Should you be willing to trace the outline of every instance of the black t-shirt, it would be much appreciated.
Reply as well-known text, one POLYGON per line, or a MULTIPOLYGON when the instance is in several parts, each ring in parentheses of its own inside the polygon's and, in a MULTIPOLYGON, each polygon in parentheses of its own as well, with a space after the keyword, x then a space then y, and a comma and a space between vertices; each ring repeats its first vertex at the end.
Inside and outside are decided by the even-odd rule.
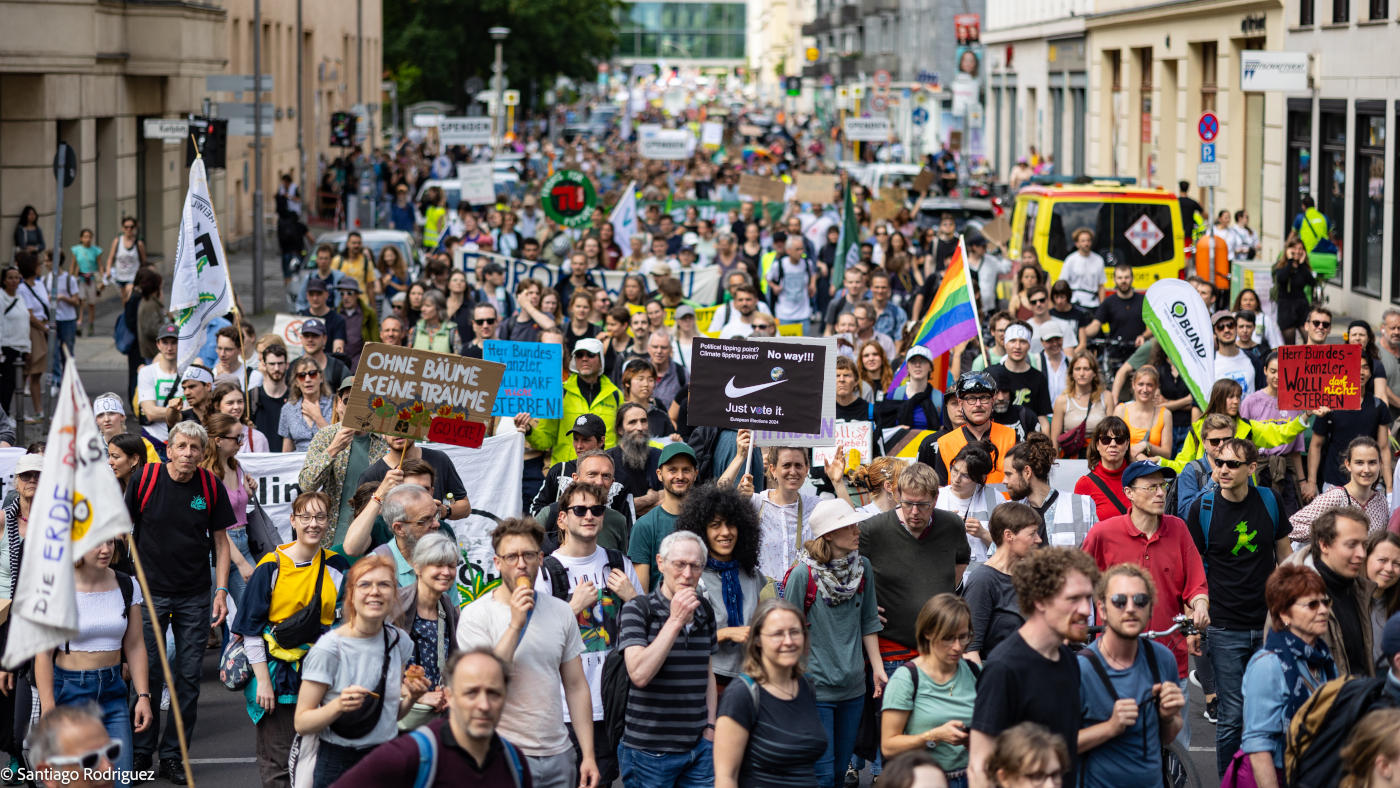
POLYGON ((1077 329, 1088 325, 1093 319, 1092 313, 1085 309, 1071 304, 1068 310, 1062 312, 1052 308, 1048 313, 1053 317, 1066 321, 1077 329))
POLYGON ((1065 739, 1071 765, 1064 779, 1064 785, 1076 785, 1077 749, 1075 745, 1081 724, 1080 674, 1075 653, 1064 645, 1058 645, 1058 660, 1050 661, 1029 646, 1018 631, 1005 639, 988 657, 979 682, 971 729, 995 737, 1008 728, 1025 721, 1038 722, 1065 739))
POLYGON ((1276 565, 1275 542, 1289 533, 1273 522, 1259 490, 1251 486, 1244 501, 1238 503, 1227 500, 1216 488, 1209 493, 1213 501, 1210 522, 1209 545, 1206 544, 1201 520, 1202 496, 1190 506, 1187 522, 1193 540, 1205 563, 1210 594, 1210 616, 1212 625, 1238 631, 1260 630, 1268 614, 1263 587, 1276 565))
POLYGON ((163 596, 186 596, 209 593, 211 586, 210 560, 213 553, 213 532, 225 530, 235 522, 228 494, 222 482, 210 472, 198 468, 187 482, 176 482, 170 476, 165 464, 150 465, 154 480, 146 491, 140 483, 143 473, 139 472, 125 490, 125 501, 133 522, 137 548, 144 566, 153 568, 147 575, 152 594, 163 596))
POLYGON ((626 464, 621 448, 615 447, 606 451, 614 462, 614 475, 615 481, 622 484, 624 492, 636 498, 646 495, 649 491, 662 489, 662 485, 657 473, 660 456, 660 450, 654 447, 649 447, 647 460, 643 469, 634 469, 626 464))
POLYGON ((1013 395, 1011 404, 1028 407, 1039 416, 1051 416, 1053 404, 1049 396, 1048 381, 1044 373, 1032 367, 1020 372, 1013 372, 1007 368, 1003 362, 988 368, 993 375, 1008 381, 1013 395))
POLYGON ((963 586, 961 593, 971 609, 972 625, 972 639, 967 649, 987 656, 1002 642, 1016 632, 1024 622, 1010 575, 988 566, 983 566, 969 576, 963 586))
MULTIPOLYGON (((432 493, 435 500, 446 502, 446 493, 451 493, 455 499, 460 500, 467 498, 466 490, 455 467, 449 457, 443 452, 428 448, 421 448, 422 459, 434 468, 434 487, 432 493)), ((381 482, 390 468, 384 459, 380 459, 366 469, 361 475, 356 485, 372 482, 381 482)))
MULTIPOLYGON (((1190 394, 1190 390, 1186 382, 1174 365, 1168 364, 1156 365, 1159 376, 1159 387, 1162 397, 1166 400, 1180 399, 1190 394)), ((1173 429, 1184 429, 1190 425, 1191 417, 1191 408, 1187 406, 1170 412, 1172 420, 1173 429)))
POLYGON ((1030 408, 1024 406, 1010 405, 1006 410, 1001 412, 993 411, 992 421, 1018 430, 1018 437, 1022 438, 1037 430, 1038 422, 1036 415, 1030 408))
POLYGON ((847 405, 842 405, 838 401, 835 405, 835 419, 846 421, 871 421, 871 411, 869 403, 863 398, 858 397, 847 405))
POLYGON ((256 402, 252 418, 254 427, 268 437, 269 450, 273 452, 282 452, 282 442, 278 437, 279 433, 280 413, 288 398, 290 387, 285 391, 281 397, 273 397, 267 394, 263 387, 259 386, 252 391, 252 397, 256 402))
POLYGON ((1095 319, 1109 326, 1111 337, 1116 340, 1132 342, 1146 331, 1146 325, 1143 315, 1143 294, 1135 292, 1130 298, 1123 298, 1115 291, 1100 304, 1095 313, 1095 319))
POLYGON ((743 788, 812 788, 817 785, 812 765, 826 749, 826 734, 818 716, 814 691, 805 678, 799 678, 797 696, 791 700, 782 700, 760 687, 758 710, 754 709, 750 685, 741 677, 731 681, 719 700, 716 717, 729 717, 747 731, 748 739, 737 782, 743 788))
POLYGON ((1341 456, 1352 439, 1358 436, 1366 436, 1375 438, 1381 425, 1388 425, 1392 419, 1389 407, 1372 395, 1363 395, 1361 409, 1352 411, 1334 410, 1325 416, 1315 420, 1313 426, 1314 433, 1325 437, 1324 454, 1321 460, 1322 481, 1338 486, 1346 485, 1350 476, 1341 468, 1341 456))

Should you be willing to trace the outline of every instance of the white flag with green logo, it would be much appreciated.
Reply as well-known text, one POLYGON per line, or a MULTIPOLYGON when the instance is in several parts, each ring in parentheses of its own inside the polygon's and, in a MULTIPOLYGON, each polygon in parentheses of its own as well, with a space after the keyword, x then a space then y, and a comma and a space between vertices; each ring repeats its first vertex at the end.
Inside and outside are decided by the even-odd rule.
POLYGON ((170 308, 179 332, 178 368, 182 370, 197 357, 206 342, 205 329, 215 318, 224 316, 234 308, 234 301, 226 268, 227 258, 220 238, 203 160, 197 157, 190 168, 189 184, 178 235, 173 273, 170 308))
POLYGON ((1188 385, 1196 401, 1202 409, 1206 408, 1210 389, 1213 383, 1215 353, 1208 307, 1191 284, 1181 279, 1162 279, 1150 286, 1146 292, 1143 304, 1144 319, 1166 354, 1188 385))

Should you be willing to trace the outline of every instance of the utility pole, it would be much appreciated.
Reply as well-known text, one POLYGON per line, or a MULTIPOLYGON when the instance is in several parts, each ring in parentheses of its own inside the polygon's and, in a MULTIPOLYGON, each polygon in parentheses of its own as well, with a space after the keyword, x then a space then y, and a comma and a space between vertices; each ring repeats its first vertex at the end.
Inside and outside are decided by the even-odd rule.
POLYGON ((509 27, 491 27, 488 32, 495 42, 495 61, 493 67, 495 83, 495 99, 492 111, 492 126, 495 145, 498 149, 504 142, 504 130, 501 115, 503 108, 503 96, 505 84, 503 56, 503 43, 510 33, 509 27))
POLYGON ((302 220, 305 220, 308 203, 306 188, 306 154, 304 136, 304 42, 303 19, 303 0, 297 0, 296 21, 296 92, 297 116, 296 133, 299 168, 296 181, 302 205, 302 220))
POLYGON ((263 272, 264 236, 263 215, 264 195, 263 190, 262 115, 261 92, 262 84, 261 39, 262 35, 261 14, 261 0, 254 0, 253 71, 254 83, 253 87, 254 159, 253 230, 253 313, 261 313, 264 303, 263 272))

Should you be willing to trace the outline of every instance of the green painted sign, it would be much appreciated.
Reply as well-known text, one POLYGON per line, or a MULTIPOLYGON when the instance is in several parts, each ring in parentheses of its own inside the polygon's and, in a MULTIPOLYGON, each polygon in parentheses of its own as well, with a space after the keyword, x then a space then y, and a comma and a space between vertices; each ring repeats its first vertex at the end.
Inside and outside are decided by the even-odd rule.
POLYGON ((561 170, 549 177, 541 187, 541 200, 545 212, 548 217, 563 226, 572 229, 588 228, 591 224, 592 212, 597 203, 597 195, 593 185, 584 173, 573 170, 561 170))

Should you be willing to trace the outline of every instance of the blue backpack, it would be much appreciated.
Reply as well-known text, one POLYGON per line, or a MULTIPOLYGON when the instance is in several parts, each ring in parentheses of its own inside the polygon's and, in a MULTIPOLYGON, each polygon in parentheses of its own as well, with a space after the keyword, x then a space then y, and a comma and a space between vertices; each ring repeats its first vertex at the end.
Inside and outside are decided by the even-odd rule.
MULTIPOLYGON (((436 733, 424 725, 408 733, 417 745, 419 756, 419 763, 412 788, 426 788, 434 783, 438 763, 438 739, 436 733)), ((522 785, 521 775, 523 771, 521 756, 515 747, 502 737, 500 740, 507 758, 507 766, 511 774, 514 785, 518 788, 522 785)))
MULTIPOLYGON (((1214 503, 1218 488, 1212 488, 1202 495, 1201 502, 1199 520, 1203 536, 1203 543, 1206 547, 1207 553, 1209 546, 1209 535, 1214 503)), ((1277 500, 1272 488, 1255 486, 1251 481, 1250 488, 1256 490, 1260 493, 1273 524, 1276 530, 1279 524, 1279 512, 1277 500)), ((1208 563, 1204 551, 1202 557, 1203 567, 1208 568, 1208 563)))

